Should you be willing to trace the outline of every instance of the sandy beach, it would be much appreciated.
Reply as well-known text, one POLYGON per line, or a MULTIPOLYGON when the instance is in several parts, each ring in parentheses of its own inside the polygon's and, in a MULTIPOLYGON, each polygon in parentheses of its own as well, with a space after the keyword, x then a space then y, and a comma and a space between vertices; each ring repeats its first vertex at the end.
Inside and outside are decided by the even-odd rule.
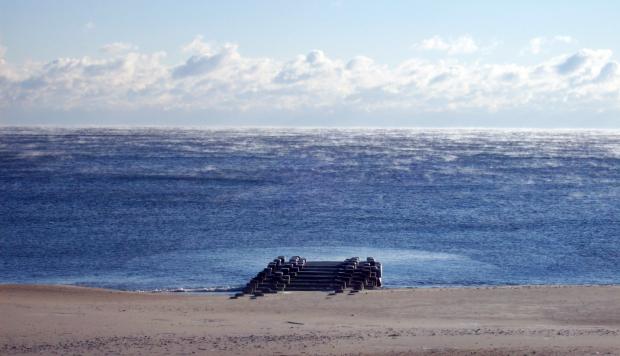
POLYGON ((252 299, 247 297, 232 299, 224 295, 184 295, 136 293, 62 286, 1 285, 0 290, 0 354, 192 354, 226 355, 405 354, 620 354, 620 286, 534 286, 487 288, 402 289, 367 291, 354 295, 313 292, 284 293, 252 299))

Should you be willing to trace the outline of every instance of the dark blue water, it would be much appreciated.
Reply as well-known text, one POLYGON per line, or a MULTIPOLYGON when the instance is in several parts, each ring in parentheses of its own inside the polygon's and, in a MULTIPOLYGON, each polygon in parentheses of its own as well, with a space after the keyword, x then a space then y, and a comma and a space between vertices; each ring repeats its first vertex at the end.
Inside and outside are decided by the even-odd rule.
POLYGON ((26 129, 4 128, 0 130, 0 283, 59 283, 136 290, 241 286, 271 259, 280 254, 329 259, 372 256, 383 262, 387 287, 531 284, 620 284, 620 131, 544 131, 400 130, 216 130, 26 129))

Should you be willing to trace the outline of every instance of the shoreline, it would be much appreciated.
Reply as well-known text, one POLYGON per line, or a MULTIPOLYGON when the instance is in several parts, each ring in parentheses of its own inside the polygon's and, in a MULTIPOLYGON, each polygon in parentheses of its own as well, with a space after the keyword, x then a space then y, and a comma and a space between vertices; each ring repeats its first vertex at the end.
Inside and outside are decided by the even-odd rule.
POLYGON ((24 285, 0 285, 0 354, 70 353, 107 354, 212 354, 217 355, 326 354, 515 354, 620 354, 620 285, 604 286, 538 285, 460 288, 411 288, 370 290, 351 295, 346 294, 331 295, 324 292, 286 292, 253 299, 246 297, 231 299, 225 294, 131 292, 74 286, 24 285))
MULTIPOLYGON (((78 288, 88 290, 94 290, 129 293, 146 294, 195 295, 231 295, 243 290, 244 286, 226 288, 222 287, 208 287, 186 288, 181 287, 177 288, 148 290, 132 290, 118 289, 106 287, 99 287, 69 284, 24 283, 0 283, 0 289, 4 287, 34 287, 38 288, 45 287, 78 288)), ((384 286, 377 289, 367 291, 396 291, 419 290, 447 290, 470 289, 501 289, 524 288, 556 288, 579 287, 620 287, 620 283, 608 283, 606 284, 515 284, 481 285, 436 285, 414 286, 404 287, 400 286, 396 287, 384 286)), ((292 291, 282 291, 277 294, 288 293, 292 293, 292 291)))

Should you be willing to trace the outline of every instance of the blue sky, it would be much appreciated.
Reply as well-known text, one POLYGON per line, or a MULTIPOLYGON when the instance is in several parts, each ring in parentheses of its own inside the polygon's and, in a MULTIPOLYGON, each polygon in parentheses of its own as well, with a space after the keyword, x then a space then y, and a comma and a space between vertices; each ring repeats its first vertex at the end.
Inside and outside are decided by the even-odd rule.
POLYGON ((287 1, 166 2, 162 1, 8 1, 0 2, 0 125, 142 125, 407 126, 578 127, 620 127, 620 69, 618 62, 620 1, 518 1, 367 2, 342 0, 297 2, 287 1))

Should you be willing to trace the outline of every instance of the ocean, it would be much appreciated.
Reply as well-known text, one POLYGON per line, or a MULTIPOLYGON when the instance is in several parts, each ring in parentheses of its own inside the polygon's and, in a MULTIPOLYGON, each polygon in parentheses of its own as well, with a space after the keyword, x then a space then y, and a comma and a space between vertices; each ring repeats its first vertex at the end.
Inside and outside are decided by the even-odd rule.
POLYGON ((240 287, 277 255, 300 255, 310 259, 329 260, 372 256, 383 264, 385 287, 489 286, 525 284, 620 284, 620 131, 461 130, 299 129, 236 129, 0 128, 0 283, 32 283, 65 284, 131 290, 227 291, 240 287))

